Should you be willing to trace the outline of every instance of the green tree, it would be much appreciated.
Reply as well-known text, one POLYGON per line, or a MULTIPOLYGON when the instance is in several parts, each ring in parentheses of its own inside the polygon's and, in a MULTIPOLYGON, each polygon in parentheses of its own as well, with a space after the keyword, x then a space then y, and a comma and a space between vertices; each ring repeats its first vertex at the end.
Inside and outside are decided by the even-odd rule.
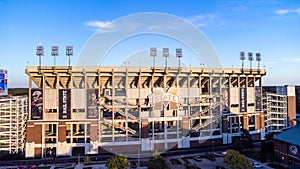
POLYGON ((155 154, 150 161, 148 161, 147 165, 148 169, 166 169, 167 167, 167 166, 164 159, 158 154, 155 154))
POLYGON ((231 169, 253 169, 253 167, 248 158, 241 154, 237 151, 231 150, 227 150, 227 152, 225 156, 224 157, 223 162, 227 164, 231 169))
POLYGON ((107 161, 107 167, 110 169, 127 169, 129 167, 129 163, 128 158, 122 155, 116 155, 112 157, 107 161))

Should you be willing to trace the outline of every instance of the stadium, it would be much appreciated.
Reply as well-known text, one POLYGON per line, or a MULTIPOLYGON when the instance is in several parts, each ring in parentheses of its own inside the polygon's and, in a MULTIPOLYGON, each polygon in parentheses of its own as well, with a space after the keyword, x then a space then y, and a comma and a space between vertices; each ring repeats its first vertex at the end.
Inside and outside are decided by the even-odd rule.
POLYGON ((264 137, 264 113, 262 109, 262 78, 266 75, 266 71, 262 69, 228 68, 182 67, 178 67, 104 66, 86 67, 72 66, 27 66, 25 71, 29 79, 29 119, 27 123, 26 157, 44 158, 51 156, 66 156, 92 154, 115 153, 146 153, 156 151, 162 152, 171 149, 193 148, 203 146, 229 144, 233 142, 234 138, 240 136, 241 130, 248 130, 253 140, 258 140, 264 137))

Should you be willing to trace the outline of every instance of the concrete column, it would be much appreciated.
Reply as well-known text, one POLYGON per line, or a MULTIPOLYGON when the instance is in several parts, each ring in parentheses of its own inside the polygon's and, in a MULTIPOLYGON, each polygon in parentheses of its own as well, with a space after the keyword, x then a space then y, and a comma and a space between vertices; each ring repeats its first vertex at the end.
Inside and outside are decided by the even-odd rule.
POLYGON ((260 117, 261 119, 260 115, 255 115, 255 130, 260 130, 261 128, 261 120, 260 117))
POLYGON ((148 131, 149 133, 149 123, 148 119, 142 119, 142 121, 141 119, 142 123, 141 127, 142 125, 141 130, 141 138, 149 138, 148 131))
POLYGON ((98 125, 96 121, 91 121, 90 128, 90 141, 93 142, 97 142, 98 140, 98 134, 97 129, 98 131, 98 125))
POLYGON ((259 120, 260 118, 260 128, 264 128, 265 127, 264 120, 264 116, 265 118, 264 112, 260 112, 259 118, 260 116, 259 120))
POLYGON ((190 126, 189 124, 189 120, 188 116, 184 116, 183 118, 182 116, 182 136, 184 137, 188 135, 190 126))
POLYGON ((288 122, 288 126, 292 126, 296 124, 296 120, 295 122, 296 116, 296 101, 295 90, 295 86, 287 86, 287 94, 288 108, 287 112, 288 120, 287 118, 288 122))
POLYGON ((229 126, 228 121, 227 117, 223 117, 222 120, 222 133, 228 133, 228 124, 229 126))
POLYGON ((249 130, 248 129, 248 117, 246 112, 244 115, 243 113, 243 129, 249 130))
POLYGON ((66 125, 64 121, 60 121, 58 127, 58 142, 65 142, 66 140, 66 125))

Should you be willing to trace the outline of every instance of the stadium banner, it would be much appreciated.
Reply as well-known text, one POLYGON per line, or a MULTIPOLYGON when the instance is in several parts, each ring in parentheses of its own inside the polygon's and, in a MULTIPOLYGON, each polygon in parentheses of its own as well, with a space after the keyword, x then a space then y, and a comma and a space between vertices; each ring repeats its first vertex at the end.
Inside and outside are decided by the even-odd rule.
POLYGON ((87 95, 86 93, 87 99, 86 97, 87 105, 87 119, 97 119, 99 118, 99 114, 98 105, 99 104, 98 99, 98 89, 87 89, 87 95))
POLYGON ((241 87, 240 90, 240 112, 247 112, 247 88, 243 87, 241 87))
POLYGON ((230 95, 229 88, 222 88, 222 92, 223 98, 222 96, 223 106, 223 112, 228 112, 229 114, 230 108, 230 95))
POLYGON ((257 86, 255 88, 255 97, 256 107, 256 111, 261 111, 262 110, 261 99, 261 87, 257 86))
POLYGON ((41 120, 43 117, 43 91, 39 89, 32 89, 31 92, 31 120, 41 120))
POLYGON ((71 114, 70 112, 71 108, 70 104, 71 100, 70 93, 71 93, 70 89, 59 89, 59 119, 69 119, 71 118, 71 114))

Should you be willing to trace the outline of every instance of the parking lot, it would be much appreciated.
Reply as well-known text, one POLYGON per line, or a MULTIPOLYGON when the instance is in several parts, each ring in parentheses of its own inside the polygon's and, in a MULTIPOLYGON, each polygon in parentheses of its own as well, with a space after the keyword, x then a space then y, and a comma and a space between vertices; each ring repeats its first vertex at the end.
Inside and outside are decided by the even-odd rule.
POLYGON ((185 155, 176 156, 168 157, 166 158, 167 166, 168 164, 169 168, 176 169, 180 169, 185 168, 186 165, 194 166, 200 169, 212 169, 220 167, 220 168, 229 169, 226 164, 223 163, 223 157, 219 156, 213 157, 212 154, 208 154, 202 153, 204 154, 185 155))

